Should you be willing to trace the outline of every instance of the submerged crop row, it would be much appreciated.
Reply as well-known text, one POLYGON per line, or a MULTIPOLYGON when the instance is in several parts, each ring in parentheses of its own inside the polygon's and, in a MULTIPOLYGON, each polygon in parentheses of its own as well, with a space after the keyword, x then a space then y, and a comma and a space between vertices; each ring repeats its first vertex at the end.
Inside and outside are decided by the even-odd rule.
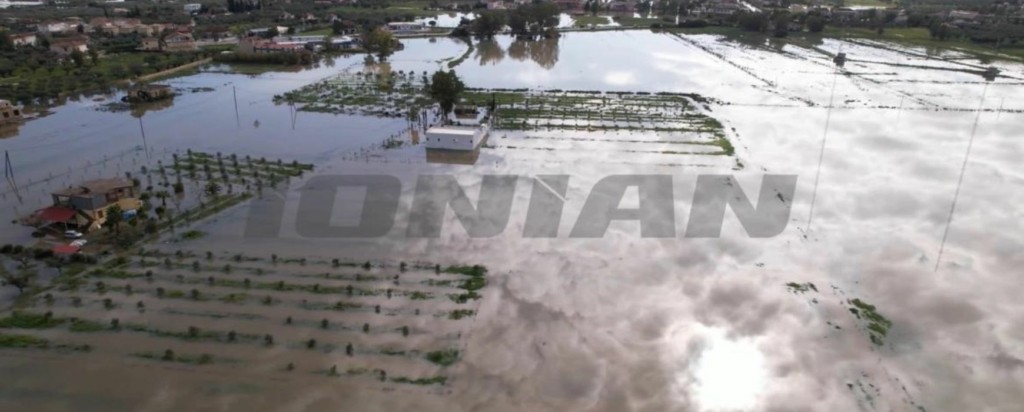
POLYGON ((461 358, 461 341, 476 312, 475 303, 487 283, 487 269, 481 265, 444 267, 424 262, 391 264, 318 259, 215 255, 211 253, 139 251, 135 254, 119 256, 66 277, 59 287, 29 299, 24 310, 0 316, 0 349, 15 350, 69 349, 68 353, 96 350, 134 360, 175 363, 186 367, 268 371, 262 365, 268 362, 279 364, 274 373, 302 370, 313 374, 390 384, 444 386, 452 378, 448 369, 461 358), (65 336, 61 344, 53 344, 51 336, 65 336))

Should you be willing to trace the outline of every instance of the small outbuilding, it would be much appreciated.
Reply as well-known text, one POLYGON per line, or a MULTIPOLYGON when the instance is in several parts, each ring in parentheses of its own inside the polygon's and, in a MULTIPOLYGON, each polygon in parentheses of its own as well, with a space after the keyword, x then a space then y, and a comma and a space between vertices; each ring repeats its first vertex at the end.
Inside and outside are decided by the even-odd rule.
POLYGON ((173 97, 174 92, 171 86, 155 84, 147 84, 134 87, 129 90, 123 100, 129 102, 148 102, 166 99, 173 97))
POLYGON ((425 144, 428 149, 438 149, 472 151, 476 149, 486 137, 488 132, 488 125, 481 125, 476 127, 461 127, 449 126, 433 127, 427 130, 425 138, 425 144))

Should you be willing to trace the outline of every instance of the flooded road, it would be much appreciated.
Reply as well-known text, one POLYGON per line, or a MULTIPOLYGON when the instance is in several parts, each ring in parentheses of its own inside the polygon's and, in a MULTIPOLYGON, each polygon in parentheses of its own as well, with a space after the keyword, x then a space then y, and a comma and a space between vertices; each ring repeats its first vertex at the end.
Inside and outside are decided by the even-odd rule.
MULTIPOLYGON (((437 163, 417 145, 382 151, 379 142, 407 127, 407 121, 297 111, 271 103, 274 96, 362 64, 363 56, 350 56, 310 70, 247 75, 223 73, 217 68, 166 82, 179 89, 209 87, 214 91, 181 93, 170 107, 144 114, 145 143, 135 116, 95 110, 102 102, 84 100, 56 108, 53 114, 22 125, 17 136, 1 140, 22 179, 39 179, 73 170, 67 178, 29 187, 24 205, 5 194, 3 218, 46 202, 48 190, 84 175, 118 172, 148 162, 135 146, 149 147, 151 159, 188 148, 315 162, 316 172, 290 182, 278 237, 245 236, 252 224, 270 224, 256 210, 277 201, 269 195, 198 225, 207 237, 158 248, 259 256, 302 256, 314 260, 424 261, 486 265, 489 280, 464 341, 463 359, 448 370, 455 379, 441 392, 279 372, 280 349, 247 349, 236 356, 270 360, 207 367, 146 362, 116 356, 142 340, 94 339, 94 354, 3 353, 0 371, 20 378, 0 390, 0 409, 63 410, 97 409, 320 410, 350 405, 360 410, 694 410, 842 410, 1011 411, 1024 401, 1024 314, 1018 278, 1022 264, 1024 173, 1020 168, 1024 64, 999 62, 1004 75, 990 82, 970 71, 988 65, 967 59, 948 60, 896 46, 829 40, 807 47, 633 31, 566 34, 561 39, 523 44, 504 37, 481 45, 454 69, 469 87, 696 93, 710 99, 705 110, 723 125, 740 161, 666 161, 663 154, 618 152, 622 144, 589 144, 587 139, 656 139, 660 136, 530 131, 490 141, 472 165, 437 163), (403 185, 395 226, 384 236, 367 240, 301 237, 298 204, 303 193, 330 190, 307 182, 332 173, 394 175, 403 185), (474 238, 448 213, 440 238, 415 238, 407 235, 417 179, 427 174, 452 174, 475 202, 484 174, 518 175, 508 226, 496 237, 474 238), (798 177, 786 229, 775 237, 753 238, 730 211, 719 238, 684 238, 698 175, 729 174, 754 203, 766 173, 798 177), (671 175, 676 238, 643 238, 636 222, 613 222, 602 238, 569 238, 595 183, 619 173, 671 175), (556 238, 527 238, 523 232, 537 175, 569 175, 556 238), (891 322, 880 345, 872 340, 875 310, 891 322), (515 138, 558 150, 515 150, 507 148, 515 138), (850 56, 844 71, 836 70, 830 54, 842 51, 850 56), (581 138, 571 144, 549 138, 581 138)), ((465 52, 465 44, 448 39, 415 39, 390 58, 391 70, 433 71, 465 52)), ((326 205, 340 222, 358 215, 363 196, 352 193, 326 205)), ((192 342, 181 350, 232 352, 192 342)), ((22 227, 8 226, 5 239, 26 237, 22 227)), ((637 194, 627 192, 620 207, 637 207, 637 194)), ((53 330, 53 338, 78 339, 79 335, 53 330)))

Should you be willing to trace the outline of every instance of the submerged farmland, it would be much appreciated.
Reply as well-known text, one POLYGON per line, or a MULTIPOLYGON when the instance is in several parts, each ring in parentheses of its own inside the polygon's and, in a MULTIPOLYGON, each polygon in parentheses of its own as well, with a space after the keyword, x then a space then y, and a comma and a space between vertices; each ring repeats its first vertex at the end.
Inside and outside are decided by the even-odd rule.
POLYGON ((488 269, 481 266, 442 266, 428 263, 396 264, 277 257, 225 256, 178 251, 143 250, 132 256, 118 257, 79 276, 62 277, 54 290, 37 296, 0 320, 4 347, 71 350, 123 357, 126 361, 191 364, 228 373, 286 374, 346 379, 369 384, 443 386, 454 377, 445 369, 459 361, 464 348, 463 336, 475 313, 488 269), (54 346, 44 339, 57 335, 61 344, 54 346))
MULTIPOLYGON (((483 150, 519 151, 524 150, 558 151, 563 150, 605 151, 612 150, 627 153, 691 156, 735 156, 735 151, 724 126, 710 114, 712 99, 693 93, 658 92, 584 91, 470 88, 462 97, 460 105, 482 110, 495 109, 484 118, 493 118, 491 138, 483 150)), ((368 69, 360 72, 346 72, 275 97, 275 102, 302 105, 299 109, 304 111, 389 117, 407 116, 411 123, 410 132, 414 132, 419 124, 425 127, 438 119, 432 102, 425 92, 427 73, 381 71, 368 69)), ((383 143, 384 148, 403 146, 391 138, 383 143)), ((732 168, 741 169, 744 165, 737 159, 732 168)), ((671 164, 679 161, 669 159, 663 164, 671 164)))

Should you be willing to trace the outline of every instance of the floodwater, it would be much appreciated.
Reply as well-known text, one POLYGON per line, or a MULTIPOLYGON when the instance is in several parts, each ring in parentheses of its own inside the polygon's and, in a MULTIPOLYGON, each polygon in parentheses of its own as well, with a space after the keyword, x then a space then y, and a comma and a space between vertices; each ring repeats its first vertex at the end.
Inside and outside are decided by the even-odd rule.
MULTIPOLYGON (((53 109, 54 114, 22 124, 17 136, 0 140, 21 179, 39 179, 73 169, 72 178, 100 173, 97 165, 79 174, 79 166, 109 158, 104 171, 130 168, 147 156, 134 147, 149 147, 151 158, 187 148, 316 162, 317 174, 389 174, 403 182, 403 196, 393 230, 381 239, 304 238, 296 228, 299 195, 324 188, 304 184, 312 175, 291 183, 279 237, 245 238, 247 224, 266 223, 239 207, 200 226, 207 238, 162 248, 268 255, 482 264, 491 270, 460 361, 447 371, 457 379, 442 393, 358 384, 340 380, 288 377, 256 364, 211 368, 146 364, 104 355, 102 347, 125 344, 95 341, 96 355, 3 352, 0 371, 17 379, 0 391, 0 409, 47 410, 119 409, 306 410, 352 407, 362 410, 694 410, 845 410, 1012 411, 1024 401, 1024 321, 1018 275, 1022 266, 1024 175, 1020 167, 1024 64, 997 62, 1005 76, 989 82, 973 72, 988 65, 958 56, 882 44, 828 40, 805 48, 766 41, 634 32, 569 33, 556 41, 520 44, 503 37, 480 47, 455 69, 468 86, 578 90, 694 92, 710 98, 709 114, 723 123, 744 167, 737 171, 734 162, 664 162, 655 154, 616 154, 617 146, 580 144, 536 153, 484 147, 473 165, 436 163, 417 146, 390 151, 373 147, 408 126, 405 120, 297 112, 270 102, 273 96, 362 64, 362 56, 351 56, 314 69, 249 76, 212 70, 167 81, 177 88, 212 87, 213 91, 181 94, 171 107, 144 114, 145 143, 135 116, 96 111, 101 103, 86 99, 53 109), (405 236, 415 183, 422 174, 453 174, 474 200, 483 174, 519 175, 508 228, 496 237, 473 239, 449 214, 440 238, 422 239, 405 236), (698 174, 729 174, 753 200, 766 173, 798 176, 788 227, 776 237, 752 238, 729 212, 720 238, 683 238, 698 174), (614 174, 672 174, 677 238, 644 239, 635 222, 615 222, 601 239, 570 239, 568 235, 595 182, 614 174), (558 238, 527 238, 522 234, 535 175, 570 175, 558 238), (872 344, 866 322, 850 313, 853 298, 873 305, 893 323, 881 345, 872 344), (828 54, 842 50, 849 56, 844 72, 838 74, 828 54), (812 282, 816 289, 797 294, 786 284, 812 282)), ((465 46, 448 39, 416 39, 390 59, 392 70, 432 71, 465 52, 465 46)), ((351 193, 331 205, 339 222, 357 216, 363 198, 351 193)), ((621 207, 636 207, 636 192, 627 191, 621 207)), ((29 196, 45 198, 44 183, 28 188, 29 196)), ((4 238, 25 236, 21 227, 8 226, 4 238)), ((5 215, 16 203, 5 194, 5 215)))

